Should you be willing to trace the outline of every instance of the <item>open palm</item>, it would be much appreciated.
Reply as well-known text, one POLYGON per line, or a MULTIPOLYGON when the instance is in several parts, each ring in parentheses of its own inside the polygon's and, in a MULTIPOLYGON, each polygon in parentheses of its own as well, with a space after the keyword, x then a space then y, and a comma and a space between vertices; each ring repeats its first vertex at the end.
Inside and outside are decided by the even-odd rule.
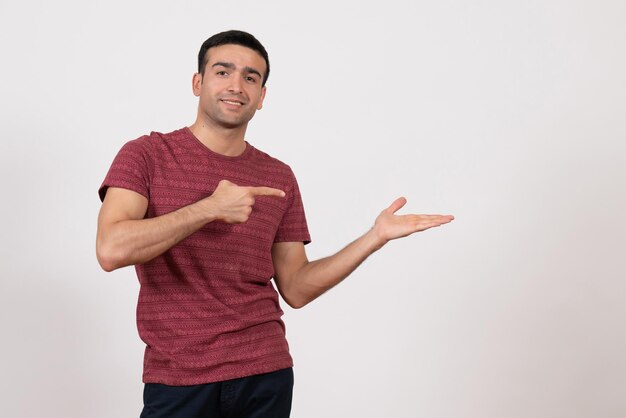
POLYGON ((387 241, 407 236, 411 234, 444 224, 451 222, 455 218, 451 215, 422 215, 416 214, 398 215, 394 214, 407 203, 406 198, 400 197, 393 202, 390 206, 382 211, 376 219, 374 227, 378 236, 387 241))

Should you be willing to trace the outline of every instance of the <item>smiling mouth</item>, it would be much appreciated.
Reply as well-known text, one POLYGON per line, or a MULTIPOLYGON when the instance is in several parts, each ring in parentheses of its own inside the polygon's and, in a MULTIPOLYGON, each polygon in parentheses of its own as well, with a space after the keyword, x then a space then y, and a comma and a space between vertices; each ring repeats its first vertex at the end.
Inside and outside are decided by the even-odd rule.
POLYGON ((243 106, 243 103, 238 101, 227 100, 225 99, 221 99, 221 101, 227 104, 237 106, 243 106))

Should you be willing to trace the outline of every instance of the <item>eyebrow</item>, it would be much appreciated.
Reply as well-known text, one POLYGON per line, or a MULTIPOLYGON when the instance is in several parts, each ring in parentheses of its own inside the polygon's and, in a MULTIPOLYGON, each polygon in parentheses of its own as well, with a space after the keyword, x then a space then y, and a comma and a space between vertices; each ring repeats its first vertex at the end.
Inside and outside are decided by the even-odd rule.
MULTIPOLYGON (((235 64, 228 62, 217 62, 212 65, 212 68, 217 66, 221 66, 230 69, 234 69, 236 68, 235 64)), ((243 67, 243 71, 248 74, 255 74, 259 76, 260 77, 262 77, 261 73, 257 70, 255 68, 246 66, 247 67, 243 67)))

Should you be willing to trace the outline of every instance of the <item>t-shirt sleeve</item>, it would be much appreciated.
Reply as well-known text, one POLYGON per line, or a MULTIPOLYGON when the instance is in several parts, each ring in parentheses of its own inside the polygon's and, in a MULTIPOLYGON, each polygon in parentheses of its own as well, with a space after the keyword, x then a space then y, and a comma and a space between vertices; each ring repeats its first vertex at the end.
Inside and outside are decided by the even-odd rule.
POLYGON ((297 181, 290 169, 292 187, 287 191, 288 195, 286 197, 289 201, 288 206, 276 233, 274 242, 297 242, 302 241, 305 245, 311 242, 311 240, 307 224, 301 196, 297 181))
POLYGON ((127 142, 120 150, 116 156, 98 192, 101 201, 103 201, 109 187, 117 187, 131 190, 140 194, 149 199, 151 159, 147 142, 147 138, 143 137, 132 141, 127 142))

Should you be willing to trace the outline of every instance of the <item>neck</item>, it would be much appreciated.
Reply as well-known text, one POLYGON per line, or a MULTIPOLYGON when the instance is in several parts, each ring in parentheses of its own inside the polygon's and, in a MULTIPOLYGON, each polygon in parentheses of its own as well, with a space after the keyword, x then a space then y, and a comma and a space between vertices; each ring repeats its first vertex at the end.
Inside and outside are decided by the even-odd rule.
POLYGON ((242 154, 245 150, 246 144, 244 139, 247 125, 235 128, 227 128, 207 123, 203 120, 197 119, 189 128, 196 138, 212 151, 225 156, 237 156, 242 154))

